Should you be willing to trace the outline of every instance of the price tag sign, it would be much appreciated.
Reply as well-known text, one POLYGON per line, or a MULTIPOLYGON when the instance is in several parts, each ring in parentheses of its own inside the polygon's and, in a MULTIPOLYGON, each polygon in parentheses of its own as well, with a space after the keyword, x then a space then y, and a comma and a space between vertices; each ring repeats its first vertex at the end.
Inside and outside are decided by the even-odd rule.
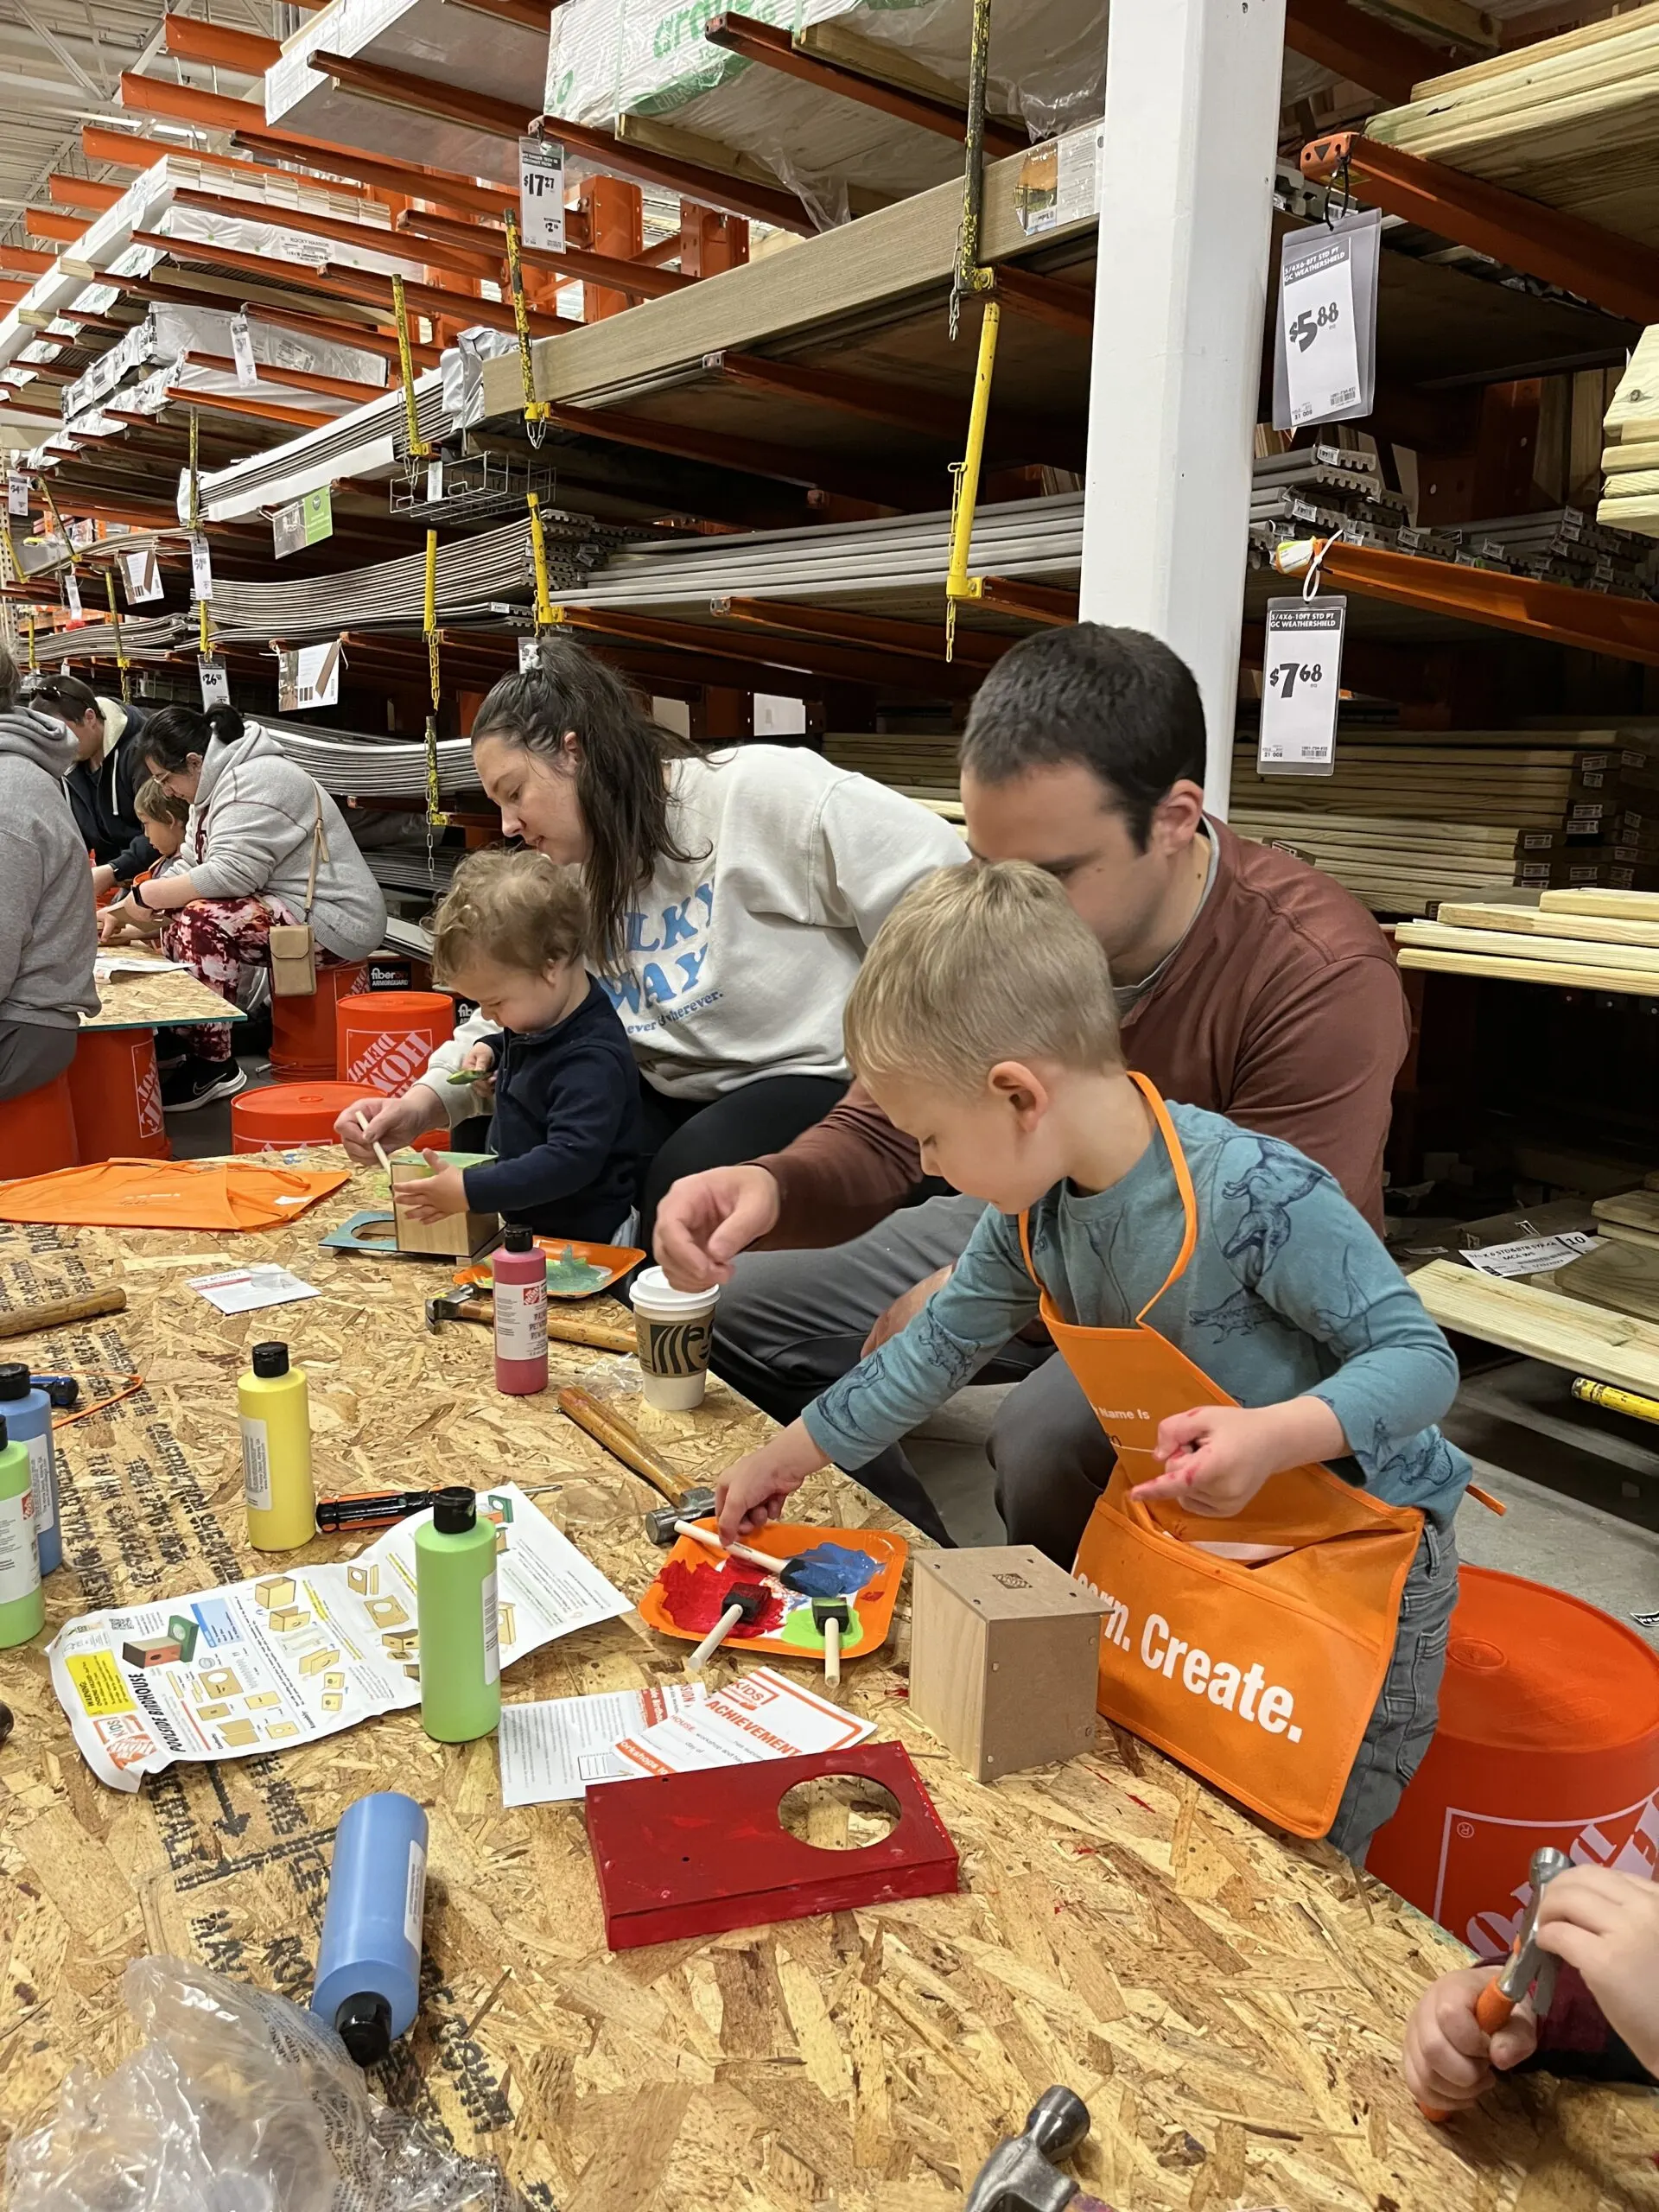
POLYGON ((255 359, 248 317, 244 314, 233 317, 231 325, 231 337, 237 381, 240 386, 252 386, 258 382, 258 369, 255 359))
POLYGON ((335 640, 279 652, 278 711, 289 713, 337 703, 340 671, 343 664, 342 641, 335 640))
POLYGON ((79 623, 85 620, 79 581, 72 567, 64 578, 64 600, 73 622, 79 623))
POLYGON ((1375 399, 1376 308, 1381 215, 1374 210, 1335 223, 1287 232, 1281 242, 1278 322, 1275 336, 1274 423, 1285 429, 1361 417, 1370 413, 1375 399))
POLYGON ((430 505, 442 500, 444 495, 444 463, 442 455, 435 457, 427 464, 425 500, 430 505))
POLYGON ((1327 776, 1332 773, 1346 599, 1337 595, 1321 595, 1308 601, 1298 596, 1270 600, 1268 605, 1257 767, 1262 775, 1327 776))
POLYGON ((198 664, 202 707, 206 710, 215 704, 230 704, 230 690, 227 669, 222 658, 211 654, 198 655, 198 664))
POLYGON ((165 597, 154 546, 121 552, 118 556, 123 573, 125 596, 130 607, 156 601, 165 597))
POLYGON ((519 159, 520 232, 524 245, 537 251, 563 251, 565 246, 564 149, 561 143, 538 137, 523 137, 518 140, 519 159))
POLYGON ((280 559, 333 535, 331 492, 326 486, 273 512, 273 556, 280 559))
POLYGON ((537 634, 520 636, 518 642, 518 666, 520 672, 533 669, 539 664, 540 639, 537 634))
POLYGON ((8 473, 7 485, 8 514, 14 518, 27 518, 29 511, 29 480, 26 474, 12 471, 8 473))
POLYGON ((189 538, 193 588, 198 601, 211 601, 213 595, 212 567, 209 543, 205 535, 197 534, 189 538))

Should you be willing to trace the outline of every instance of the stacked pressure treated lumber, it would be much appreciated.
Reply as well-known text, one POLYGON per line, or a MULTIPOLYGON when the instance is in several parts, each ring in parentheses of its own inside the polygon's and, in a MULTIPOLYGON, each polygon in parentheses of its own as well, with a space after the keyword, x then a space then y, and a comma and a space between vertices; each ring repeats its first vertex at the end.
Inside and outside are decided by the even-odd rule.
POLYGON ((1659 894, 1592 889, 1544 891, 1536 907, 1504 903, 1446 903, 1433 922, 1402 922, 1395 931, 1401 966, 1507 980, 1659 997, 1659 894))
POLYGON ((1592 220, 1606 229, 1649 242, 1659 236, 1659 5, 1648 5, 1416 85, 1412 103, 1370 118, 1367 136, 1592 220))
POLYGON ((1634 352, 1605 419, 1605 447, 1602 458, 1605 487, 1597 516, 1600 522, 1652 537, 1659 537, 1659 325, 1647 328, 1634 352))
POLYGON ((955 734, 860 733, 827 734, 823 744, 826 755, 835 765, 852 769, 899 791, 949 819, 962 819, 957 766, 958 741, 955 734))

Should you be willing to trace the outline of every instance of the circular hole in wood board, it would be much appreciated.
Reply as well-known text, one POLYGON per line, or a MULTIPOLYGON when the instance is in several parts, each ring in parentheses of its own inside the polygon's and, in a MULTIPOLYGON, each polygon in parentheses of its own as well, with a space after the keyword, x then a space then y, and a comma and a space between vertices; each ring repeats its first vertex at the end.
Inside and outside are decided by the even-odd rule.
POLYGON ((874 1778, 851 1774, 835 1774, 798 1783, 782 1796, 779 1808, 779 1825, 786 1833, 817 1848, 833 1851, 857 1851, 880 1842, 893 1831, 902 1816, 902 1808, 892 1791, 874 1778))

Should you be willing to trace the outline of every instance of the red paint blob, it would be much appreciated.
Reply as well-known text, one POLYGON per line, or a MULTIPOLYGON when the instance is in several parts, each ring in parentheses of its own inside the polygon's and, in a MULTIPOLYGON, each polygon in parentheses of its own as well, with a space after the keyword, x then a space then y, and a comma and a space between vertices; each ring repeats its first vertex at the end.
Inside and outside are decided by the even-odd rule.
POLYGON ((776 1635, 781 1628, 786 1611, 780 1596, 753 1573, 731 1565, 688 1565, 679 1559, 670 1558, 658 1580, 664 1607, 677 1626, 702 1636, 715 1626, 729 1602, 729 1592, 734 1586, 759 1591, 765 1609, 753 1624, 741 1624, 733 1635, 743 1639, 776 1635))

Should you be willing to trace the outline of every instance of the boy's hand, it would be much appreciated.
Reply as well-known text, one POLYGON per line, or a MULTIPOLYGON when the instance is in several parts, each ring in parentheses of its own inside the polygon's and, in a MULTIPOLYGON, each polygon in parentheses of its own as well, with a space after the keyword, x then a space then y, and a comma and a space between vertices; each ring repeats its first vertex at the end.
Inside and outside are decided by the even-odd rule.
POLYGON ((1228 1519, 1243 1512, 1270 1476, 1282 1469, 1346 1452, 1348 1446, 1337 1416, 1323 1401, 1311 1396, 1264 1408, 1204 1407, 1167 1417, 1160 1423, 1154 1453, 1165 1464, 1165 1473, 1132 1489, 1135 1499, 1175 1498, 1194 1514, 1228 1519))
POLYGON ((1513 2068, 1531 2054, 1537 2042, 1537 2025, 1529 2001, 1517 2008, 1505 2025, 1489 2037, 1477 2022, 1477 1999, 1500 1969, 1488 1966, 1452 1971, 1441 1977, 1419 1999, 1408 2025, 1403 2056, 1407 2083, 1418 2104, 1429 2113, 1454 2111, 1474 2104, 1492 2084, 1495 2071, 1513 2068))
POLYGON ((766 1445, 737 1462, 716 1483, 718 1531, 726 1544, 742 1540, 780 1516, 783 1503, 824 1461, 802 1422, 797 1421, 766 1445))
POLYGON ((462 1170, 437 1166, 441 1155, 429 1150, 422 1155, 435 1172, 429 1177, 393 1179, 392 1189, 393 1200, 417 1222, 434 1222, 467 1210, 462 1170))
POLYGON ((388 1153, 409 1142, 423 1131, 444 1122, 444 1109, 430 1084, 423 1080, 399 1098, 366 1098, 343 1108, 334 1124, 335 1135, 355 1165, 370 1167, 377 1164, 376 1141, 388 1153))
POLYGON ((1638 1877, 1588 1866, 1569 1868, 1546 1885, 1537 1922, 1539 1943, 1578 1969, 1610 2024, 1649 2073, 1659 2073, 1659 1885, 1638 1877))
POLYGON ((481 1111, 493 1103, 495 1058, 493 1048, 487 1042, 479 1041, 470 1046, 462 1057, 458 1072, 465 1071, 475 1078, 473 1086, 474 1100, 481 1111))

